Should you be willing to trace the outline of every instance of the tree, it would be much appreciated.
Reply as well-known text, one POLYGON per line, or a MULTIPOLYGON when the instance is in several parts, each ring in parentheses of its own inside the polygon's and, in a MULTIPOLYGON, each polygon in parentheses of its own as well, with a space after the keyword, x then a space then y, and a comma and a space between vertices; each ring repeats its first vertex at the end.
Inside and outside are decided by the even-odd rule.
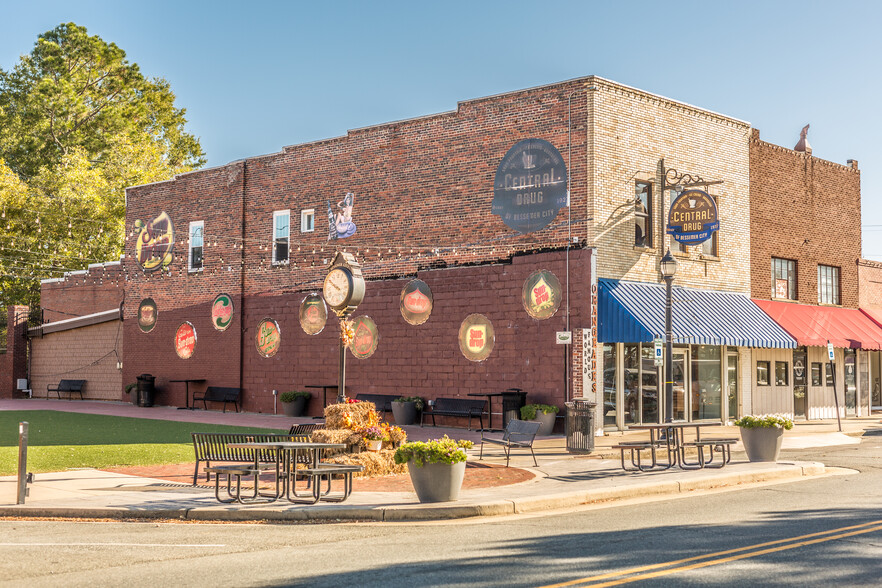
POLYGON ((83 269, 90 263, 119 259, 124 243, 125 187, 163 180, 205 164, 199 140, 185 131, 185 110, 174 107, 175 97, 165 79, 145 79, 137 65, 128 62, 123 50, 73 23, 61 25, 39 37, 33 49, 10 71, 0 70, 0 274, 0 304, 35 304, 39 295, 39 278, 55 277, 65 270, 83 269))

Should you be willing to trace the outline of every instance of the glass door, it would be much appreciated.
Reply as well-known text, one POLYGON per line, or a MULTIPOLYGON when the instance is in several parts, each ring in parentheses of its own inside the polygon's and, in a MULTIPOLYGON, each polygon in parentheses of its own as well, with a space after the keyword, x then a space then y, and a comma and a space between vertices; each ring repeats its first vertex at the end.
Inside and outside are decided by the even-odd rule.
POLYGON ((687 383, 686 376, 690 373, 688 367, 688 350, 684 349, 673 349, 672 354, 672 372, 671 376, 673 395, 673 420, 685 420, 688 413, 686 386, 687 383))
POLYGON ((794 416, 805 418, 806 412, 808 381, 807 356, 807 351, 805 347, 801 347, 793 350, 793 396, 794 416))
POLYGON ((856 416, 857 397, 856 374, 856 354, 854 349, 844 349, 845 371, 844 375, 845 387, 845 394, 846 416, 856 416))
POLYGON ((738 418, 738 386, 737 382, 738 364, 738 354, 731 352, 727 354, 727 378, 728 419, 735 420, 738 418))

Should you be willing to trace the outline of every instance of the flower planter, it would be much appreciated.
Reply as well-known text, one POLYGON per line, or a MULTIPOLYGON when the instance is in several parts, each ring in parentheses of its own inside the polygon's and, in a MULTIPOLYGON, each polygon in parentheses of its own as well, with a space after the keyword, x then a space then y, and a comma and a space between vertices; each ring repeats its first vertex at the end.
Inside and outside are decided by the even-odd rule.
POLYGON ((298 397, 292 402, 285 402, 281 403, 285 415, 291 417, 299 417, 304 415, 308 398, 304 397, 298 397))
POLYGON ((545 413, 541 411, 537 411, 534 421, 540 423, 540 427, 537 433, 538 436, 547 436, 551 435, 555 424, 557 413, 545 413))
POLYGON ((365 444, 368 451, 381 451, 383 444, 383 440, 369 440, 365 439, 365 444))
POLYGON ((463 481, 466 464, 464 461, 452 464, 440 463, 426 463, 419 468, 411 459, 407 464, 413 487, 421 503, 457 501, 463 481))
POLYGON ((777 462, 782 443, 784 429, 779 427, 765 427, 747 428, 741 427, 741 436, 749 461, 754 462, 777 462))
POLYGON ((416 422, 417 416, 416 403, 412 401, 404 402, 392 401, 391 406, 396 426, 412 425, 416 422))

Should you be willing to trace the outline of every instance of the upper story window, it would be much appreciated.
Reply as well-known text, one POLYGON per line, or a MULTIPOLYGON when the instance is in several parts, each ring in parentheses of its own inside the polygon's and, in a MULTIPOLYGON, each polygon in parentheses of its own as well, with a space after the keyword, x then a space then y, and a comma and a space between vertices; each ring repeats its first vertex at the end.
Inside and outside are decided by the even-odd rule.
POLYGON ((301 229, 300 229, 302 233, 310 232, 314 232, 315 228, 314 222, 315 218, 315 213, 314 209, 307 209, 301 211, 301 229))
POLYGON ((288 262, 289 256, 290 216, 290 210, 275 211, 273 215, 273 256, 272 260, 274 264, 284 263, 288 262))
POLYGON ((204 221, 195 221, 189 223, 189 238, 188 271, 201 271, 203 266, 204 221))
MULTIPOLYGON (((672 235, 670 238, 670 251, 673 253, 677 253, 686 254, 688 251, 687 246, 680 242, 675 240, 672 235)), ((679 196, 679 192, 675 190, 670 190, 669 194, 670 204, 679 196)))
POLYGON ((793 300, 797 300, 797 290, 796 285, 797 281, 796 266, 796 261, 773 257, 771 269, 772 287, 772 297, 776 298, 793 300))
POLYGON ((822 265, 818 264, 818 304, 828 304, 837 305, 841 304, 840 299, 840 268, 831 266, 822 265))
POLYGON ((640 247, 652 247, 652 229, 653 225, 652 218, 652 186, 649 182, 637 181, 635 184, 635 238, 634 245, 640 247))

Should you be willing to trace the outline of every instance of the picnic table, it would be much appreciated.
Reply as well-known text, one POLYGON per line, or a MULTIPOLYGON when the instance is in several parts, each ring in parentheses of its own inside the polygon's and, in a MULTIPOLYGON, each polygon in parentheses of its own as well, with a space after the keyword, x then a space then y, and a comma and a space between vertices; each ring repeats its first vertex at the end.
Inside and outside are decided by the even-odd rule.
POLYGON ((701 439, 701 428, 719 426, 721 422, 678 422, 674 423, 631 425, 628 429, 649 431, 650 441, 624 441, 613 447, 620 450, 622 467, 626 471, 649 471, 665 469, 677 466, 683 469, 701 469, 707 467, 721 468, 731 460, 730 446, 738 440, 729 438, 701 439), (689 461, 686 452, 690 447, 698 450, 697 461, 689 461), (690 429, 694 429, 694 440, 687 440, 685 432, 690 429), (644 462, 643 452, 649 452, 649 463, 644 462), (626 465, 625 452, 630 454, 630 466, 626 465), (714 451, 721 453, 719 461, 714 461, 714 451), (705 449, 709 449, 709 455, 705 458, 705 449))
MULTIPOLYGON (((275 493, 271 494, 260 494, 257 490, 258 478, 255 474, 255 492, 252 497, 242 498, 240 492, 230 496, 240 502, 275 501, 285 496, 291 503, 301 503, 314 504, 320 500, 332 502, 341 502, 350 496, 352 485, 352 474, 364 468, 359 466, 325 463, 321 462, 322 451, 326 449, 345 449, 348 445, 341 443, 336 443, 280 441, 278 442, 252 442, 227 444, 228 448, 255 449, 269 449, 275 451, 276 463, 275 493), (337 495, 330 495, 331 479, 336 474, 344 475, 344 491, 337 495), (299 476, 306 478, 311 491, 307 494, 298 493, 294 484, 299 476), (305 461, 306 469, 296 470, 298 451, 305 452, 308 457, 305 461), (321 481, 327 478, 327 488, 322 492, 321 481)), ((261 451, 255 451, 254 471, 260 471, 258 461, 261 451)), ((216 478, 216 496, 218 492, 219 480, 216 478)), ((227 486, 230 493, 230 482, 228 478, 227 486)))

